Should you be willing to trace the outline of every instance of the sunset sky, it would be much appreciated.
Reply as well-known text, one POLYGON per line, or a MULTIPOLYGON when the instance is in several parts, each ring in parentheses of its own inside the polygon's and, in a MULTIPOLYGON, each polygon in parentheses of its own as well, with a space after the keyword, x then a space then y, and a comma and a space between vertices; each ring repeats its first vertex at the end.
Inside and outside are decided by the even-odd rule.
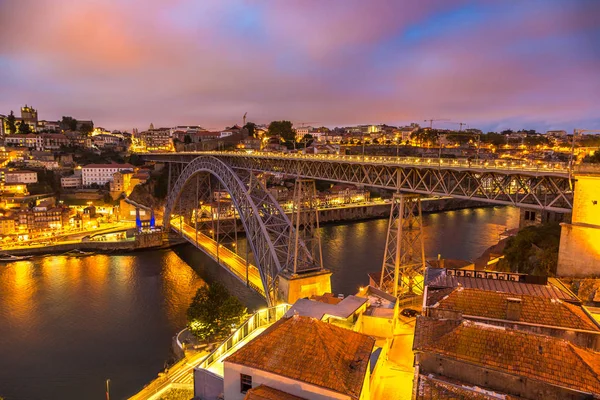
MULTIPOLYGON (((146 129, 152 121, 156 127, 195 123, 212 130, 240 122, 245 111, 256 124, 281 119, 333 127, 361 123, 402 124, 432 118, 446 118, 486 130, 512 129, 551 129, 600 128, 600 0, 401 1, 307 0, 292 1, 182 0, 0 0, 0 114, 6 114, 26 103, 38 109, 40 119, 55 120, 64 115, 94 120, 95 124, 110 129, 146 129)), ((450 129, 458 125, 438 124, 450 129)))

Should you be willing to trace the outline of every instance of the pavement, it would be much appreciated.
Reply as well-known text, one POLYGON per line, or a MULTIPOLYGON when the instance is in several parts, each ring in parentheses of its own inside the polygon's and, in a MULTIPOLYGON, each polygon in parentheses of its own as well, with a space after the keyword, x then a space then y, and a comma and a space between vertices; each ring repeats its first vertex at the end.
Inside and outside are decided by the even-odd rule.
POLYGON ((386 358, 377 370, 377 377, 371 389, 371 399, 376 400, 382 399, 391 400, 412 400, 412 395, 414 372, 414 354, 412 350, 415 322, 415 318, 408 318, 400 317, 396 331, 386 358))

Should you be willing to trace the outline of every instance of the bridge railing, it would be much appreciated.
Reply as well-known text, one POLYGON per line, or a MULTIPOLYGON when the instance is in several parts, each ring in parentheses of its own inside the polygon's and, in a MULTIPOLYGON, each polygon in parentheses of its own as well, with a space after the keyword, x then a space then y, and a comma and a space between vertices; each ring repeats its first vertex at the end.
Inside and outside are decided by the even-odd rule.
POLYGON ((236 330, 227 338, 195 368, 208 369, 215 362, 225 355, 259 328, 272 324, 282 318, 291 307, 289 304, 284 303, 276 306, 263 309, 258 311, 251 316, 236 330))
POLYGON ((265 158, 294 159, 303 160, 344 161, 349 162, 409 166, 429 166, 433 167, 438 166, 448 168, 464 168, 490 170, 510 170, 534 172, 547 172, 568 173, 568 163, 562 162, 533 161, 498 160, 455 158, 409 157, 356 155, 320 154, 287 153, 271 152, 210 151, 194 152, 209 155, 221 156, 225 155, 230 156, 265 158))
MULTIPOLYGON (((230 267, 223 257, 219 257, 216 252, 204 247, 200 242, 196 242, 195 238, 186 233, 184 229, 180 229, 179 224, 172 222, 170 227, 191 243, 202 249, 210 257, 221 266, 231 273, 242 282, 264 297, 266 296, 264 288, 255 284, 244 275, 235 269, 230 267)), ((247 261, 227 248, 225 247, 220 247, 222 252, 226 253, 227 257, 236 258, 241 262, 245 262, 247 261)), ((197 233, 208 240, 213 240, 202 233, 197 233)))

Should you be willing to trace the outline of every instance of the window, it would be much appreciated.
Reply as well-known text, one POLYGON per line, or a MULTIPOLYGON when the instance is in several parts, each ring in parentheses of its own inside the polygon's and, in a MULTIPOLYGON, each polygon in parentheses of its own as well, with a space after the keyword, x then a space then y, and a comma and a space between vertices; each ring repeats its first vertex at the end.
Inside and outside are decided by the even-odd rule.
POLYGON ((245 393, 249 390, 252 389, 252 376, 247 375, 243 374, 240 374, 241 389, 241 393, 245 393))

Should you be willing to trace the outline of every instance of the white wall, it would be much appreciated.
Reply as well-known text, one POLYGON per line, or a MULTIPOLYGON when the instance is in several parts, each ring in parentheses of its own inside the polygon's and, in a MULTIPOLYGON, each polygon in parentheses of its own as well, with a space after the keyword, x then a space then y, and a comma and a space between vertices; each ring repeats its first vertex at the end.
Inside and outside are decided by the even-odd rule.
POLYGON ((225 400, 243 400, 246 395, 240 392, 241 385, 240 380, 240 374, 251 375, 253 388, 263 384, 299 397, 303 397, 312 400, 349 399, 351 397, 339 393, 316 386, 294 380, 260 370, 225 362, 224 375, 224 388, 225 400))

